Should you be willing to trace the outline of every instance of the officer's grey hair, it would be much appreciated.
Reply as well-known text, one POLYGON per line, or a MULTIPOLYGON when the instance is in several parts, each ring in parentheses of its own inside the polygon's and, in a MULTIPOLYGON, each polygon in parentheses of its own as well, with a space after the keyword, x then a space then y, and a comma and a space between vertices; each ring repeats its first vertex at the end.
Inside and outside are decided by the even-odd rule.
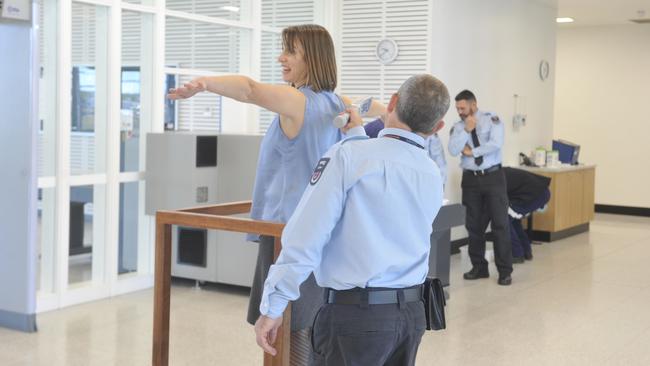
POLYGON ((412 131, 426 134, 430 134, 438 121, 440 121, 450 107, 450 98, 448 90, 444 83, 431 75, 427 74, 421 74, 410 77, 402 84, 397 93, 398 97, 396 108, 396 112, 400 121, 408 125, 412 131))

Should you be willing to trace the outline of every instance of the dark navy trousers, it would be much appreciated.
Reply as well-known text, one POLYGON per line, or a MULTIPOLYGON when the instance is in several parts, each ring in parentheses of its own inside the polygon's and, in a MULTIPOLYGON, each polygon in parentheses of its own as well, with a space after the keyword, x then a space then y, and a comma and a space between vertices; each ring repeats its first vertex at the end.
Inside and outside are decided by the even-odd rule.
MULTIPOLYGON (((532 253, 532 249, 531 242, 523 228, 521 219, 510 218, 510 234, 512 246, 512 257, 522 257, 526 254, 532 253)), ((516 212, 524 216, 525 216, 543 207, 547 204, 550 199, 550 191, 547 189, 541 196, 527 204, 522 206, 511 205, 511 208, 516 212)))

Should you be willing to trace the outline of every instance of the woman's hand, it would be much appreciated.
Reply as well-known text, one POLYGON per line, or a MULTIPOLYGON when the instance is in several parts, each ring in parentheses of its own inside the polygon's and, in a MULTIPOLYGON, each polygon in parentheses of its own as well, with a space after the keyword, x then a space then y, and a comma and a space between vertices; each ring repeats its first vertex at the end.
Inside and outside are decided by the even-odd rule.
POLYGON ((185 83, 182 87, 176 88, 171 88, 167 94, 167 98, 173 100, 190 98, 196 94, 207 90, 207 86, 205 82, 200 78, 196 78, 198 79, 194 79, 188 83, 185 83))

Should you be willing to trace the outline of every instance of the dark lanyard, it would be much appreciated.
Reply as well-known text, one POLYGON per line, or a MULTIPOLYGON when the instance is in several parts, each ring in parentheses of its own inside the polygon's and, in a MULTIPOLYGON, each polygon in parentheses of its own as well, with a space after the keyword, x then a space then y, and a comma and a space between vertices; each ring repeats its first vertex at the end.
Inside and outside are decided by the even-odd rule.
POLYGON ((405 142, 422 149, 425 149, 424 146, 423 146, 412 140, 402 136, 393 134, 386 134, 382 136, 399 140, 405 142))

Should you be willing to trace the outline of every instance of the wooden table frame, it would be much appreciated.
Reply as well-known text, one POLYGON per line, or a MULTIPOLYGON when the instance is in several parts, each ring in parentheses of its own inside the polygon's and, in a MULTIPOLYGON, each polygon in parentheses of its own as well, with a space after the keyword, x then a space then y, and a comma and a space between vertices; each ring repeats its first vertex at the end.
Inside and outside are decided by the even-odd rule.
MULTIPOLYGON (((152 366, 168 366, 169 360, 170 310, 171 262, 171 241, 172 225, 180 225, 186 227, 221 230, 264 235, 274 237, 274 258, 278 257, 281 247, 281 235, 284 224, 228 216, 250 212, 251 206, 251 201, 229 203, 184 209, 173 211, 157 211, 156 216, 155 277, 154 298, 153 344, 152 366)), ((283 324, 279 331, 275 346, 279 353, 274 357, 264 352, 264 366, 289 366, 290 331, 282 331, 290 328, 290 305, 285 311, 283 317, 283 324)), ((251 329, 251 337, 255 336, 251 329)))

